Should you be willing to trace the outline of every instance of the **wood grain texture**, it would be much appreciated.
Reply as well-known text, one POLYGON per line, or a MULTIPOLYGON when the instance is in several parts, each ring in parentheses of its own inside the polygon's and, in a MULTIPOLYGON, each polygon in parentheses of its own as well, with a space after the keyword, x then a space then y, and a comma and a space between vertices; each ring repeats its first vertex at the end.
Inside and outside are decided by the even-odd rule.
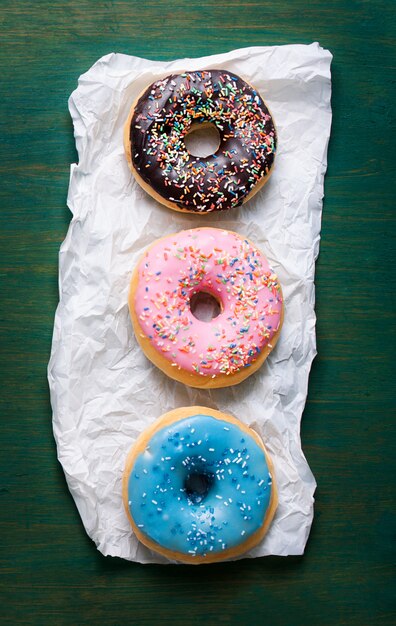
POLYGON ((395 90, 391 72, 395 20, 394 3, 385 1, 261 0, 144 1, 2 0, 0 7, 2 83, 1 92, 1 294, 2 404, 0 512, 1 516, 1 624, 65 625, 118 624, 242 624, 358 626, 395 623, 392 571, 394 560, 395 501, 394 496, 395 441, 393 373, 394 339, 394 170, 393 147, 395 90), (57 291, 57 255, 70 219, 66 201, 70 162, 77 160, 66 101, 78 78, 100 55, 115 51, 164 60, 222 52, 243 46, 307 43, 317 40, 333 52, 333 125, 325 190, 321 252, 317 267, 318 356, 313 367, 302 431, 304 450, 318 482, 315 522, 304 558, 270 558, 194 568, 141 566, 101 556, 86 536, 56 458, 46 377, 57 291))

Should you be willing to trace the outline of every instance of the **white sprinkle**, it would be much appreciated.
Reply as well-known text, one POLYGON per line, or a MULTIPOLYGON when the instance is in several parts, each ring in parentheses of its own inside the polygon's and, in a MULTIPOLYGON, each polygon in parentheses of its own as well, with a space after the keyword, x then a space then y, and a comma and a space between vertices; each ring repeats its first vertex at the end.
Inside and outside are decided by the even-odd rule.
POLYGON ((155 506, 156 505, 159 503, 155 500, 152 500, 152 502, 155 506))

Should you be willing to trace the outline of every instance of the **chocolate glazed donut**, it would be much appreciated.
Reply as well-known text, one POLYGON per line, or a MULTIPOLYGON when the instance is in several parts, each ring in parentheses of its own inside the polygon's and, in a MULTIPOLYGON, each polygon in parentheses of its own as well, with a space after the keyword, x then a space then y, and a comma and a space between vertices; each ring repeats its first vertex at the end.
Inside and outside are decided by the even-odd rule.
POLYGON ((253 195, 268 179, 273 164, 276 147, 276 131, 271 114, 260 96, 250 85, 234 74, 219 70, 205 70, 169 76, 150 85, 132 108, 125 127, 124 139, 126 154, 130 167, 137 180, 148 193, 165 205, 176 210, 203 213, 229 209, 240 205, 253 195), (193 156, 186 148, 184 137, 198 124, 213 124, 220 134, 220 144, 218 150, 207 158, 193 156))

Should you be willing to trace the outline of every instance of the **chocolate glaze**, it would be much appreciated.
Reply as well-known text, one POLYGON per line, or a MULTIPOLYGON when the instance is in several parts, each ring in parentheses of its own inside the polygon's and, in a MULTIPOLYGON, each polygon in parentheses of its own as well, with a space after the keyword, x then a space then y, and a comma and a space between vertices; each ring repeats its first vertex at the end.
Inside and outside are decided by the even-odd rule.
POLYGON ((228 209, 240 205, 258 182, 267 175, 273 163, 276 146, 276 132, 272 118, 260 95, 249 85, 235 74, 217 70, 206 70, 169 76, 150 85, 138 101, 131 121, 130 134, 132 162, 140 177, 160 195, 182 209, 199 212, 205 212, 228 209), (188 152, 183 139, 193 124, 214 123, 220 135, 220 145, 216 153, 205 158, 193 156, 188 152))

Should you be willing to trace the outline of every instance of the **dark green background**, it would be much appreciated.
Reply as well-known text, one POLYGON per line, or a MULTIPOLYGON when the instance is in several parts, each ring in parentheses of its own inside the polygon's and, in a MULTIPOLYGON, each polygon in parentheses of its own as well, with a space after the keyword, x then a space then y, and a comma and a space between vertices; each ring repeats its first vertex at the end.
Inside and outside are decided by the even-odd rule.
POLYGON ((394 2, 257 0, 125 1, 0 1, 2 37, 1 144, 1 258, 2 425, 1 444, 1 611, 5 624, 171 624, 370 625, 395 623, 391 569, 394 558, 395 425, 392 420, 394 335, 394 243, 394 86, 392 37, 395 21, 394 2), (115 51, 163 60, 221 52, 241 46, 315 42, 333 52, 333 124, 325 191, 321 252, 316 271, 318 355, 313 366, 302 430, 304 450, 318 483, 315 519, 305 557, 256 559, 205 567, 137 565, 102 556, 86 536, 56 458, 46 377, 57 291, 57 255, 70 218, 66 203, 70 161, 77 159, 66 101, 81 74, 102 55, 115 51))

